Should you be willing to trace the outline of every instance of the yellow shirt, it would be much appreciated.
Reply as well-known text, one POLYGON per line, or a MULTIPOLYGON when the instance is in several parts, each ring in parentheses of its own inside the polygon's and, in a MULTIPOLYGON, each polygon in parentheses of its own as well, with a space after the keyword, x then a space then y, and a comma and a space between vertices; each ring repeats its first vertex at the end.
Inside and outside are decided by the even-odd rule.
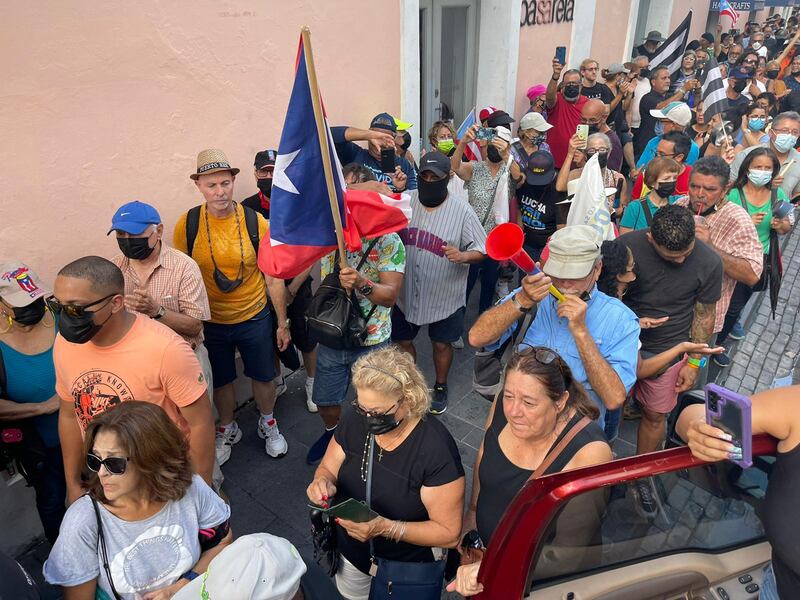
MULTIPOLYGON (((199 265, 208 295, 211 313, 211 323, 234 324, 246 321, 260 312, 267 304, 267 290, 264 277, 257 265, 257 256, 247 232, 243 206, 236 204, 239 225, 237 233, 237 219, 234 213, 220 219, 207 212, 206 206, 202 204, 197 235, 193 247, 192 257, 199 265), (208 228, 213 238, 213 253, 217 267, 229 279, 237 279, 243 251, 244 265, 242 284, 230 293, 222 293, 213 277, 214 269, 205 222, 208 218, 208 228)), ((184 213, 175 224, 173 246, 182 252, 187 253, 186 222, 188 212, 184 213)), ((258 214, 259 235, 261 239, 268 235, 268 221, 258 214)))

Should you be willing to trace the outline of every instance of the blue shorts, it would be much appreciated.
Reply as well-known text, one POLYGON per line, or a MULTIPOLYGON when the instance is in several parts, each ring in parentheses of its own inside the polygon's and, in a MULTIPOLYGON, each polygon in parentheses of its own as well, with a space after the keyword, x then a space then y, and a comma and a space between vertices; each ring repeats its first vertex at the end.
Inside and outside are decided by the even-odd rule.
POLYGON ((206 322, 204 326, 204 344, 207 348, 212 371, 214 387, 219 388, 231 383, 237 379, 235 353, 238 348, 243 363, 245 376, 260 382, 269 382, 276 377, 273 355, 272 328, 272 318, 268 306, 249 320, 235 324, 221 324, 206 322))
MULTIPOLYGON (((465 317, 465 307, 461 307, 452 314, 444 319, 427 325, 430 339, 435 342, 446 343, 452 343, 458 340, 464 333, 465 317)), ((392 341, 410 341, 415 338, 422 326, 408 322, 402 312, 396 304, 392 310, 392 341)))
POLYGON ((333 349, 322 344, 318 345, 317 352, 316 371, 312 396, 313 402, 319 406, 340 406, 347 395, 351 380, 352 366, 359 357, 374 350, 385 347, 387 343, 383 342, 375 345, 345 350, 333 349))

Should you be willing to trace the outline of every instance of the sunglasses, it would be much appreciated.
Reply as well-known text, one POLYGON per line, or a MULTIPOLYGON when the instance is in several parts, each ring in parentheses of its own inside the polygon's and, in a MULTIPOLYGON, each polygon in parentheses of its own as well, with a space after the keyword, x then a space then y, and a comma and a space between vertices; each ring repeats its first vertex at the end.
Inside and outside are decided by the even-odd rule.
POLYGON ((129 459, 126 457, 109 457, 105 459, 102 459, 91 453, 87 454, 86 463, 88 468, 95 473, 99 473, 101 467, 104 465, 109 473, 116 475, 121 475, 125 473, 129 459))
POLYGON ((542 365, 549 365, 558 359, 558 355, 548 348, 542 347, 529 346, 525 344, 519 344, 518 354, 521 356, 526 356, 533 354, 534 358, 542 365))
MULTIPOLYGON (((47 304, 55 314, 59 314, 63 311, 71 317, 83 317, 87 308, 94 306, 102 302, 110 299, 117 295, 115 292, 100 299, 83 306, 69 303, 65 304, 61 303, 53 297, 46 300, 47 304)), ((92 313, 96 311, 88 311, 92 313)))
POLYGON ((610 152, 606 149, 588 149, 584 151, 585 154, 590 157, 597 153, 602 154, 607 154, 610 152))
POLYGON ((358 404, 357 400, 353 400, 352 405, 356 413, 364 417, 375 417, 389 415, 398 408, 402 400, 400 400, 386 410, 384 411, 367 410, 362 407, 358 404))

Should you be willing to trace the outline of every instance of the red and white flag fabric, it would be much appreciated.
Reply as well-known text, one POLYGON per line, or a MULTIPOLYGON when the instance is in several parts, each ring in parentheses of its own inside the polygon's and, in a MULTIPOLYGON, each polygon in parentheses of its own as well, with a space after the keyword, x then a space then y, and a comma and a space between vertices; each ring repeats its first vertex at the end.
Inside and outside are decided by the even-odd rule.
POLYGON ((728 16, 732 20, 732 24, 735 25, 739 17, 739 13, 733 8, 728 0, 719 0, 719 5, 720 17, 724 15, 728 16))

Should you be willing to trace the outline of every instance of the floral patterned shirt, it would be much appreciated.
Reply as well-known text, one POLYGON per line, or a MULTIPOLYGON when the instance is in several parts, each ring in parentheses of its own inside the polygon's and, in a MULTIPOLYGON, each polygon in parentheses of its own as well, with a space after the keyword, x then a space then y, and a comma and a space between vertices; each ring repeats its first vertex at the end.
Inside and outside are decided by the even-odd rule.
MULTIPOLYGON (((392 233, 380 237, 378 243, 372 248, 366 261, 359 271, 363 276, 378 284, 380 272, 404 272, 406 259, 405 248, 397 233, 392 233)), ((377 305, 368 322, 368 336, 365 342, 366 346, 376 345, 388 340, 391 336, 391 308, 377 305)), ((362 251, 356 252, 347 251, 347 262, 351 267, 356 268, 362 258, 362 254, 372 241, 362 238, 362 251)), ((333 272, 335 252, 327 255, 321 260, 321 274, 323 278, 333 272)), ((365 317, 374 306, 368 298, 362 296, 356 292, 359 299, 362 313, 365 317)))

